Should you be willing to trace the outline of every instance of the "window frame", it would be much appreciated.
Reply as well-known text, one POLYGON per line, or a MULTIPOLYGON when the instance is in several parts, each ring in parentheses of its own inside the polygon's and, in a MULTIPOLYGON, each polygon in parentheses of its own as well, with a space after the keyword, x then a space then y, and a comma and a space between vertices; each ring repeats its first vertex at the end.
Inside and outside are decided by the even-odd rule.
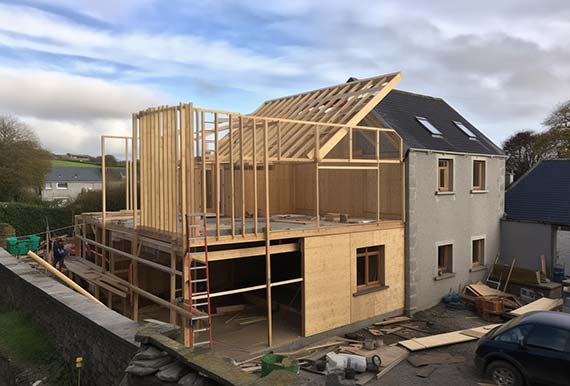
POLYGON ((65 190, 69 189, 68 182, 56 182, 56 189, 59 190, 65 190), (62 187, 59 185, 64 184, 65 186, 66 187, 62 187))
POLYGON ((446 193, 454 193, 454 159, 451 157, 437 157, 437 174, 436 178, 437 184, 437 192, 446 193), (439 165, 441 161, 447 162, 447 187, 441 187, 440 181, 442 166, 439 165))
POLYGON ((486 183, 487 173, 486 174, 487 166, 487 161, 482 159, 473 159, 472 164, 472 176, 471 180, 472 184, 472 191, 486 191, 487 187, 487 181, 486 183), (481 167, 479 167, 479 181, 475 182, 475 175, 476 165, 484 165, 481 167))
POLYGON ((454 266, 453 255, 454 243, 449 241, 441 242, 436 244, 436 277, 442 277, 448 275, 454 274, 453 268, 454 266), (447 257, 448 263, 450 264, 448 271, 442 271, 440 268, 440 248, 444 247, 451 247, 451 254, 447 257))
POLYGON ((382 287, 386 285, 385 258, 385 245, 378 245, 374 246, 370 246, 358 248, 356 250, 356 283, 357 291, 359 291, 370 288, 382 287), (378 259, 377 280, 373 281, 370 281, 370 265, 369 258, 377 255, 378 259), (364 284, 359 284, 358 271, 359 258, 364 257, 364 284))
POLYGON ((486 254, 486 235, 477 235, 471 237, 471 268, 477 268, 485 266, 486 254), (482 241, 483 245, 482 251, 482 255, 479 259, 478 264, 474 264, 474 257, 475 247, 474 243, 481 241, 482 241))

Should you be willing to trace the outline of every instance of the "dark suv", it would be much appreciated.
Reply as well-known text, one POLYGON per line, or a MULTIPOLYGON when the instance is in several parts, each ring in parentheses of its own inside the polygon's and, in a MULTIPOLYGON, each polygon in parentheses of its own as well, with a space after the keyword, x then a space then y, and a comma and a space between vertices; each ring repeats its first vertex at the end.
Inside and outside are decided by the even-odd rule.
POLYGON ((532 312, 516 318, 492 330, 480 339, 476 352, 475 360, 476 366, 497 384, 503 386, 542 385, 570 386, 570 314, 540 311, 532 312))

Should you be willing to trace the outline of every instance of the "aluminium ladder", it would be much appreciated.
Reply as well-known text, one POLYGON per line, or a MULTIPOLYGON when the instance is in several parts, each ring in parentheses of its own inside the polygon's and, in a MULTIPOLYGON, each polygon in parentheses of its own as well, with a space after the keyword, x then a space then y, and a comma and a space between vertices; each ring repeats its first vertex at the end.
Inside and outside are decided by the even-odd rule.
POLYGON ((188 294, 188 302, 189 310, 192 315, 189 325, 188 344, 191 347, 209 346, 210 350, 213 346, 211 315, 210 287, 209 276, 208 252, 207 239, 207 217, 205 213, 193 213, 186 215, 186 227, 187 247, 185 257, 184 268, 186 271, 188 294), (192 241, 203 241, 203 252, 196 252, 197 247, 192 247, 192 241))

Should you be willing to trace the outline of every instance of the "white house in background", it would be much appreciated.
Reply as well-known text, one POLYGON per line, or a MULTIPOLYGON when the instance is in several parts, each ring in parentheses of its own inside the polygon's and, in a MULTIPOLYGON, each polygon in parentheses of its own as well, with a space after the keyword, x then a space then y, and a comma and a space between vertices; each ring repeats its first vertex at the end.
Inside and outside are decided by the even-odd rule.
POLYGON ((69 202, 74 200, 82 191, 97 190, 102 190, 102 177, 100 168, 74 167, 52 167, 49 174, 47 175, 45 185, 41 192, 41 198, 45 201, 54 201, 69 202))

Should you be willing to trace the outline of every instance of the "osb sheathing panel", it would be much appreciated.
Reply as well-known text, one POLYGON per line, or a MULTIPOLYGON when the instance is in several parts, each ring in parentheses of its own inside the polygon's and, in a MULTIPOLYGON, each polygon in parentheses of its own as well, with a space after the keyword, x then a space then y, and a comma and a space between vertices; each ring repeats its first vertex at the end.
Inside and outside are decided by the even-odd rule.
POLYGON ((385 257, 385 270, 386 284, 389 288, 379 291, 356 297, 352 297, 351 310, 351 322, 355 322, 400 309, 404 308, 404 282, 405 278, 404 263, 404 228, 386 230, 364 233, 355 233, 351 235, 351 270, 350 274, 351 278, 351 294, 357 292, 356 279, 356 249, 362 247, 378 245, 384 245, 385 257))
MULTIPOLYGON (((319 175, 320 212, 348 213, 356 217, 363 217, 376 218, 377 212, 377 170, 321 170, 319 175)), ((381 216, 392 215, 400 215, 402 203, 401 198, 402 184, 401 180, 402 170, 401 165, 381 164, 380 175, 380 198, 381 216)), ((315 164, 294 165, 295 171, 295 213, 301 213, 311 215, 315 215, 315 183, 315 164)))
POLYGON ((404 233, 403 226, 393 229, 354 233, 341 235, 304 238, 305 320, 305 337, 375 316, 404 308, 404 233), (352 296, 356 291, 356 248, 377 245, 385 245, 386 283, 390 288, 356 297, 352 296))
POLYGON ((350 305, 351 301, 350 286, 350 234, 341 235, 304 238, 304 256, 305 328, 305 337, 350 323, 350 305))
MULTIPOLYGON (((270 193, 269 201, 270 203, 270 213, 275 214, 294 213, 294 184, 293 165, 287 164, 275 164, 270 167, 269 171, 270 193)), ((234 191, 235 213, 238 218, 242 212, 242 202, 245 202, 245 209, 247 213, 253 213, 254 209, 254 198, 252 192, 254 186, 253 179, 253 169, 251 168, 244 170, 245 201, 242 197, 242 183, 241 170, 238 169, 234 170, 234 191)), ((229 166, 225 166, 222 172, 221 182, 222 192, 222 212, 227 216, 231 216, 231 170, 229 166)), ((264 214, 265 202, 264 170, 258 167, 257 174, 257 186, 258 208, 260 214, 264 214)))

